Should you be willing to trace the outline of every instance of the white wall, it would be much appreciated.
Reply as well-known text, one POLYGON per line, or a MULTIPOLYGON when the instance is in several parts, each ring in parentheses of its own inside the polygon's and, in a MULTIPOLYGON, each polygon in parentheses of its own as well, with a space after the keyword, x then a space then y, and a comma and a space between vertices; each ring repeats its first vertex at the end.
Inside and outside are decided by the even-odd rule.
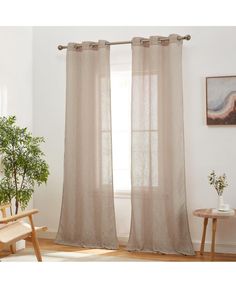
POLYGON ((32 52, 32 27, 0 27, 0 88, 1 104, 7 104, 2 107, 0 111, 7 115, 16 115, 18 124, 32 129, 32 52))
MULTIPOLYGON (((57 45, 69 42, 79 42, 89 40, 96 41, 101 38, 110 41, 128 40, 135 36, 166 35, 174 32, 182 35, 191 34, 193 40, 184 42, 183 57, 184 105, 186 161, 187 193, 187 199, 190 229, 193 242, 197 245, 201 237, 202 221, 192 216, 192 211, 198 208, 215 207, 217 199, 215 191, 209 187, 207 177, 211 168, 220 173, 225 171, 229 180, 229 187, 225 193, 225 200, 232 206, 236 207, 236 154, 235 150, 236 144, 236 127, 208 127, 205 123, 205 77, 217 75, 236 75, 236 36, 236 28, 171 27, 62 27, 41 27, 33 29, 33 87, 34 91, 33 108, 33 130, 35 134, 44 136, 46 140, 44 148, 50 167, 51 174, 47 186, 41 187, 34 195, 34 206, 42 210, 37 224, 48 225, 49 231, 56 232, 59 220, 62 194, 63 172, 64 131, 65 91, 65 71, 66 51, 57 51, 57 45)), ((235 220, 229 220, 219 223, 217 235, 218 250, 236 252, 236 237, 235 220)), ((117 224, 118 234, 121 238, 128 236, 130 220, 130 198, 116 198, 117 224)), ((124 46, 111 47, 113 62, 129 61, 130 53, 130 45, 124 46)), ((211 240, 209 232, 206 241, 211 240)))
MULTIPOLYGON (((0 112, 1 116, 14 115, 17 117, 17 124, 23 127, 27 127, 32 131, 32 98, 33 100, 32 91, 32 27, 0 27, 0 112)), ((32 207, 33 204, 31 200, 28 207, 32 207)))

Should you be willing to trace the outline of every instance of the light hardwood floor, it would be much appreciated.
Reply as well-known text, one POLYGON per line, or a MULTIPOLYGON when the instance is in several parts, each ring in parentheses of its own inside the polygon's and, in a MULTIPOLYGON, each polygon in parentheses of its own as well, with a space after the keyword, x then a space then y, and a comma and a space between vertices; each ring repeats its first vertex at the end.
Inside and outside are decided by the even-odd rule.
MULTIPOLYGON (((155 253, 135 252, 130 252, 126 251, 124 246, 119 246, 121 247, 117 250, 91 249, 76 247, 54 244, 54 240, 48 239, 39 239, 39 243, 41 250, 59 251, 63 251, 67 252, 72 251, 78 251, 88 253, 88 249, 90 254, 94 253, 95 254, 109 257, 110 256, 117 256, 132 259, 135 261, 141 260, 144 261, 150 261, 148 260, 155 261, 160 261, 189 262, 210 261, 210 253, 205 253, 203 257, 197 251, 195 256, 171 255, 163 255, 155 253)), ((216 253, 215 261, 236 261, 236 254, 230 254, 216 253)), ((0 258, 6 257, 11 252, 5 251, 0 252, 0 258)), ((27 242, 26 246, 33 249, 31 243, 27 242)))

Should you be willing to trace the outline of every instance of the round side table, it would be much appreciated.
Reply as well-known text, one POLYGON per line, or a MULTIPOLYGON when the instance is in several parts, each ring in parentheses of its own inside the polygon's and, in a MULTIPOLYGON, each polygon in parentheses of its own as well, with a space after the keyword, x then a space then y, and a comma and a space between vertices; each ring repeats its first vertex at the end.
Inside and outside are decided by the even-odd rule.
POLYGON ((193 212, 193 215, 204 218, 203 227, 202 239, 201 242, 200 255, 203 255, 204 251, 205 242, 206 232, 208 221, 209 218, 213 219, 212 220, 212 234, 211 253, 211 261, 214 261, 215 253, 215 237, 216 233, 217 221, 219 219, 226 219, 230 217, 236 217, 236 209, 232 209, 234 210, 234 214, 226 214, 219 212, 218 213, 216 209, 211 209, 198 209, 193 212))

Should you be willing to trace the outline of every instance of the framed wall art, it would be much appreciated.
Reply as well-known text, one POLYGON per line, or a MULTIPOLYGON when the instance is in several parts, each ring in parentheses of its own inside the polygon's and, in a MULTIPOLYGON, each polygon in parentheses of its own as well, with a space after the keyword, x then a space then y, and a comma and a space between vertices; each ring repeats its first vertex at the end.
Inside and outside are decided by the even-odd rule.
POLYGON ((206 77, 206 107, 207 125, 236 125, 236 76, 219 76, 215 77, 206 77))

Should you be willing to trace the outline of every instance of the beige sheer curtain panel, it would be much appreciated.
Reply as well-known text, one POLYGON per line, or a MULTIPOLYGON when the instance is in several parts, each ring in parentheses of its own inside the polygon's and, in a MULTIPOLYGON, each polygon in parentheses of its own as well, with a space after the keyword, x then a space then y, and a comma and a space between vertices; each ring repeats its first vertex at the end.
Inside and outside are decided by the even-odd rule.
POLYGON ((156 251, 166 253, 193 255, 194 253, 189 231, 186 205, 185 188, 184 140, 182 81, 182 41, 177 40, 177 35, 170 35, 169 40, 160 44, 159 37, 150 37, 150 43, 142 42, 142 38, 134 38, 132 42, 132 112, 131 177, 132 189, 131 193, 132 209, 130 238, 128 244, 128 250, 156 251))
POLYGON ((119 248, 116 233, 113 191, 112 156, 111 127, 111 107, 110 84, 110 49, 105 41, 100 41, 92 47, 91 42, 83 42, 81 48, 75 49, 73 43, 68 45, 67 58, 67 85, 66 108, 65 141, 64 170, 64 187, 60 222, 56 242, 62 244, 113 249, 119 248))

